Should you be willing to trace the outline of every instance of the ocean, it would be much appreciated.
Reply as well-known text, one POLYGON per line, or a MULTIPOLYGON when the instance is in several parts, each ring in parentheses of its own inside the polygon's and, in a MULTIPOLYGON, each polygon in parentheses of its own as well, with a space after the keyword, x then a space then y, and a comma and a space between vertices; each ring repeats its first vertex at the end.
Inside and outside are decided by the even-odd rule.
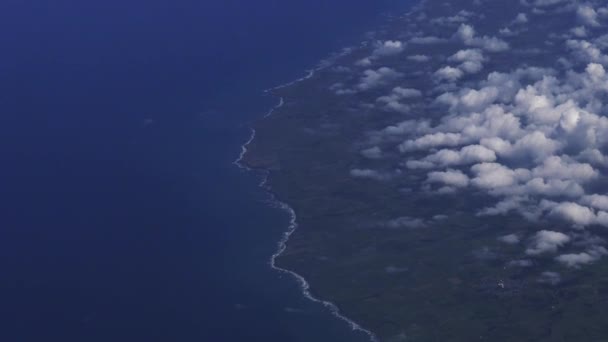
POLYGON ((0 80, 0 150, 3 162, 0 171, 0 211, 2 219, 0 230, 0 340, 5 341, 314 341, 366 341, 366 334, 353 332, 346 323, 332 316, 328 309, 304 298, 294 278, 271 269, 268 262, 290 221, 287 213, 272 207, 267 194, 258 187, 260 177, 232 165, 249 135, 249 123, 262 117, 278 100, 264 95, 263 90, 296 79, 330 53, 362 40, 363 34, 383 21, 383 13, 405 11, 409 1, 234 0, 32 1, 4 0, 0 6, 0 80))

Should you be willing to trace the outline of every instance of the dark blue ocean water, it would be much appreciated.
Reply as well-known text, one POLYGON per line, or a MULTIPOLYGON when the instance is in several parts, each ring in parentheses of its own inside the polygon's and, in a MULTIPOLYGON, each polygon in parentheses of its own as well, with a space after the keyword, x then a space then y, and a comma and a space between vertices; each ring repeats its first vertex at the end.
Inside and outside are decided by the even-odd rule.
POLYGON ((300 77, 305 69, 338 48, 358 41, 361 34, 381 21, 380 12, 404 9, 408 0, 289 0, 144 0, 56 0, 3 0, 0 4, 0 312, 0 341, 357 341, 362 339, 320 306, 303 299, 294 280, 269 269, 267 263, 287 222, 286 215, 265 205, 266 196, 257 186, 258 178, 231 165, 249 134, 247 124, 265 113, 276 100, 261 95, 263 89, 300 77))

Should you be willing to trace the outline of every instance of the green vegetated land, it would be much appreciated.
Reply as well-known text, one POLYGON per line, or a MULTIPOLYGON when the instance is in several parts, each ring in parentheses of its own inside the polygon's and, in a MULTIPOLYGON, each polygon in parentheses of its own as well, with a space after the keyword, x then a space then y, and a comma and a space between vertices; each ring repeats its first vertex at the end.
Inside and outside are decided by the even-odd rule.
MULTIPOLYGON (((492 216, 477 216, 479 209, 495 203, 496 199, 486 192, 470 190, 439 195, 424 188, 428 170, 409 169, 403 165, 409 154, 415 158, 417 152, 400 153, 396 147, 401 140, 382 141, 384 157, 371 160, 360 153, 376 132, 407 119, 424 117, 435 123, 447 113, 433 101, 443 91, 455 91, 449 85, 441 90, 433 76, 434 72, 447 64, 446 59, 465 46, 452 37, 463 21, 473 26, 479 36, 495 36, 509 43, 510 50, 488 54, 481 72, 465 75, 458 87, 475 86, 491 72, 509 72, 521 66, 550 67, 565 75, 567 70, 557 68, 559 57, 570 53, 558 40, 548 45, 551 35, 560 35, 579 25, 576 16, 562 4, 538 7, 514 1, 450 1, 428 0, 409 14, 391 19, 361 46, 334 60, 330 66, 318 71, 312 78, 275 91, 276 95, 284 98, 285 104, 271 115, 255 124, 256 138, 250 145, 245 160, 250 167, 269 171, 269 188, 281 200, 289 204, 296 212, 298 227, 277 262, 280 267, 293 270, 307 279, 315 296, 335 303, 344 315, 375 333, 382 341, 608 341, 608 316, 603 312, 608 300, 608 263, 601 261, 579 268, 568 268, 555 263, 553 253, 530 258, 525 255, 526 242, 510 245, 497 240, 497 236, 514 233, 527 236, 541 229, 568 230, 570 225, 560 220, 533 222, 516 213, 492 216), (407 43, 403 52, 373 60, 374 66, 360 67, 357 62, 372 55, 377 41, 390 40, 408 42, 413 36, 436 37, 442 40, 432 44, 407 43), (423 97, 405 101, 409 108, 408 114, 379 107, 377 99, 388 94, 396 86, 421 90, 423 97), (356 90, 365 69, 391 68, 402 75, 394 80, 365 91, 356 90), (517 35, 499 36, 500 29, 511 26, 518 13, 526 13, 529 19, 517 35), (390 175, 376 179, 351 176, 351 170, 373 166, 373 170, 386 170, 390 175), (541 276, 546 271, 559 272, 561 281, 554 282, 541 276), (439 24, 434 18, 453 18, 464 11, 473 14, 439 24), (427 62, 415 62, 406 57, 417 55, 431 56, 427 62), (531 259, 531 264, 524 267, 513 266, 512 261, 531 259), (351 94, 336 95, 336 88, 351 90, 351 94), (552 14, 534 13, 535 8, 552 14)), ((605 228, 590 226, 585 230, 601 238, 606 235, 605 228)))

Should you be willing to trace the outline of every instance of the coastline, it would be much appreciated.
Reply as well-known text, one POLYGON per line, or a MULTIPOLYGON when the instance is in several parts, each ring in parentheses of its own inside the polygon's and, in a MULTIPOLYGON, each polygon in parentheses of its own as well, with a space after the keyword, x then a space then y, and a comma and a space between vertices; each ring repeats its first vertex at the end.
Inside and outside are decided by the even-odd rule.
MULTIPOLYGON (((233 163, 237 167, 248 172, 257 171, 263 171, 262 180, 258 186, 263 189, 270 195, 271 203, 289 214, 289 223, 281 238, 277 243, 277 248, 274 254, 270 257, 269 264, 272 269, 282 273, 288 274, 296 280, 304 297, 313 302, 321 304, 330 311, 332 315, 348 324, 353 331, 359 331, 367 335, 372 342, 379 342, 379 340, 373 332, 364 328, 356 322, 343 315, 337 305, 330 301, 318 298, 312 295, 310 291, 310 285, 304 277, 295 271, 280 267, 276 265, 276 259, 284 253, 291 235, 295 232, 298 226, 296 213, 288 204, 280 200, 267 183, 269 176, 269 170, 265 169, 254 169, 242 162, 249 151, 247 147, 255 140, 256 134, 256 130, 251 127, 251 134, 249 138, 241 147, 241 152, 238 157, 233 163)), ((269 89, 264 92, 270 93, 274 90, 288 87, 311 78, 315 75, 316 72, 328 66, 328 65, 308 70, 306 75, 293 81, 269 89)), ((262 120, 272 115, 278 109, 284 105, 284 98, 279 96, 279 102, 268 111, 262 118, 262 120)))
MULTIPOLYGON (((470 341, 478 338, 505 341, 527 340, 552 341, 562 335, 575 340, 576 332, 603 325, 603 316, 590 305, 606 298, 608 280, 606 264, 596 263, 602 256, 584 262, 597 291, 587 291, 591 283, 578 277, 579 262, 571 262, 583 245, 592 253, 598 240, 604 243, 606 236, 590 229, 599 239, 576 235, 569 238, 585 241, 565 248, 560 257, 531 256, 539 227, 518 213, 506 212, 499 215, 478 215, 495 194, 435 186, 436 177, 460 172, 469 184, 480 178, 476 169, 461 166, 460 161, 443 162, 434 146, 419 148, 429 154, 421 159, 416 136, 435 137, 427 127, 443 129, 444 120, 470 119, 469 96, 478 95, 499 75, 513 80, 513 95, 492 98, 490 102, 506 106, 505 115, 511 115, 509 104, 520 91, 541 85, 535 75, 518 76, 522 69, 530 72, 542 69, 560 75, 584 75, 571 70, 545 68, 549 54, 558 56, 570 46, 558 46, 528 55, 523 64, 512 55, 529 52, 547 25, 559 31, 571 12, 530 23, 538 30, 518 31, 522 38, 496 37, 528 8, 464 0, 452 4, 423 0, 412 7, 399 24, 370 34, 368 47, 353 50, 342 59, 313 70, 301 78, 266 91, 279 98, 279 104, 258 121, 235 164, 243 169, 263 171, 261 186, 270 194, 273 205, 289 213, 290 221, 269 261, 272 269, 294 276, 304 297, 329 309, 331 313, 374 341, 437 340, 470 341), (385 56, 381 64, 373 62, 392 38, 399 40, 390 48, 408 52, 411 63, 401 59, 400 52, 385 56), (472 71, 457 56, 473 53, 481 55, 480 70, 472 71), (448 165, 458 165, 458 169, 432 173, 421 169, 440 169, 448 165), (460 72, 455 79, 442 76, 445 70, 460 72), (505 245, 504 236, 517 236, 517 243, 505 245), (580 313, 590 317, 590 321, 571 320, 580 313), (476 39, 459 36, 469 28, 476 39), (435 105, 447 99, 449 110, 435 105), (409 162, 430 160, 429 166, 409 162), (411 43, 406 51, 397 43, 411 43)), ((452 133, 466 132, 468 124, 448 122, 445 131, 452 133)), ((557 224, 552 212, 546 222, 559 232, 572 228, 557 224)), ((601 338, 608 336, 608 330, 594 330, 588 334, 601 338)), ((514 137, 512 143, 517 145, 522 137, 514 137)), ((485 114, 489 104, 479 105, 485 114)), ((547 91, 552 96, 560 91, 547 91)))
MULTIPOLYGON (((296 213, 292 206, 280 198, 278 193, 268 184, 273 170, 266 166, 248 165, 245 157, 251 152, 250 147, 257 139, 257 130, 250 123, 251 134, 249 138, 241 147, 241 152, 233 164, 239 168, 248 172, 256 171, 261 173, 262 179, 258 186, 265 190, 270 197, 270 205, 289 213, 289 224, 277 243, 277 249, 271 256, 269 262, 270 267, 278 272, 287 274, 296 280, 304 297, 309 301, 320 304, 327 309, 335 317, 348 324, 351 330, 364 333, 370 342, 381 342, 377 332, 365 328, 359 323, 343 314, 339 306, 332 301, 315 297, 310 290, 311 286, 306 278, 293 269, 277 266, 277 259, 286 252, 290 239, 298 229, 298 222, 296 213)), ((325 58, 320 60, 314 68, 305 70, 305 75, 292 81, 264 90, 264 93, 269 94, 278 98, 278 103, 271 107, 269 111, 255 122, 264 121, 285 105, 285 97, 276 93, 276 91, 295 86, 312 78, 319 72, 334 66, 339 59, 347 56, 358 49, 369 47, 369 37, 357 44, 343 48, 325 58)), ((424 6, 427 0, 418 0, 406 11, 384 19, 389 22, 416 11, 424 6)), ((375 36, 378 32, 374 30, 367 32, 375 36)))

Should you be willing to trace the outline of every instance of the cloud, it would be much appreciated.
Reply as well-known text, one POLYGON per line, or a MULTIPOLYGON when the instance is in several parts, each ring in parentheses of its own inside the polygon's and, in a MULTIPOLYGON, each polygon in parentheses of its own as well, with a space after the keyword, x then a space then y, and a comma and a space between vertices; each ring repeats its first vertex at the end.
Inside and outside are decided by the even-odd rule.
POLYGON ((360 66, 365 67, 371 66, 373 64, 370 58, 366 57, 368 58, 365 58, 361 59, 356 62, 355 63, 356 66, 360 66))
POLYGON ((357 87, 360 91, 364 91, 372 89, 386 84, 402 76, 402 74, 398 72, 393 69, 386 67, 382 67, 376 70, 369 69, 364 71, 364 75, 361 78, 359 83, 357 87))
POLYGON ((361 153, 364 157, 371 159, 378 159, 382 158, 383 154, 381 148, 377 146, 362 150, 361 153))
POLYGON ((429 22, 435 25, 450 25, 465 22, 471 17, 475 14, 473 13, 465 10, 461 10, 460 12, 453 16, 445 17, 440 17, 429 20, 431 21, 429 22))
POLYGON ((422 94, 419 90, 411 88, 407 88, 397 87, 392 90, 392 91, 391 95, 382 97, 379 98, 378 101, 385 102, 389 102, 395 100, 399 100, 403 99, 414 98, 422 96, 422 94))
POLYGON ((570 31, 575 37, 580 38, 586 37, 588 34, 586 27, 582 26, 577 26, 579 27, 572 28, 570 31))
POLYGON ((601 26, 600 25, 598 21, 598 15, 594 8, 588 5, 580 5, 577 9, 577 16, 578 18, 583 24, 595 27, 601 26))
POLYGON ((566 158, 558 156, 549 156, 541 164, 532 170, 532 174, 536 177, 547 179, 574 180, 578 182, 586 182, 599 176, 599 173, 589 164, 570 161, 566 158))
POLYGON ((485 59, 481 50, 477 49, 464 49, 466 50, 461 50, 456 53, 447 59, 449 61, 462 63, 457 67, 467 73, 476 73, 482 70, 485 59))
POLYGON ((545 230, 540 231, 533 237, 531 245, 526 249, 526 254, 534 256, 546 253, 555 253, 559 248, 571 241, 570 237, 560 232, 551 231, 545 230))
POLYGON ((352 169, 350 172, 351 176, 355 178, 372 179, 370 180, 384 181, 389 179, 390 177, 388 175, 375 170, 367 169, 352 169))
POLYGON ((530 180, 524 185, 517 188, 517 190, 525 194, 538 195, 543 195, 549 197, 570 197, 574 198, 582 195, 584 192, 583 188, 577 183, 570 181, 565 181, 557 179, 551 179, 549 180, 537 177, 530 180))
POLYGON ((459 28, 455 34, 455 37, 459 39, 464 42, 469 42, 473 40, 475 36, 475 30, 471 25, 462 24, 459 28))
POLYGON ((597 219, 594 212, 590 208, 571 202, 564 202, 556 205, 551 211, 551 215, 560 217, 577 225, 584 226, 589 225, 594 223, 597 219))
MULTIPOLYGON (((437 97, 437 102, 449 105, 454 109, 478 111, 483 110, 490 104, 498 99, 499 93, 499 88, 491 86, 477 90, 475 89, 463 89, 458 94, 450 93, 445 93, 437 97)), ((492 110, 502 110, 498 107, 494 107, 482 115, 494 116, 496 114, 492 110)))
POLYGON ((547 284, 552 285, 556 285, 560 283, 561 281, 561 276, 559 273, 548 271, 544 271, 546 272, 542 272, 540 277, 538 280, 538 282, 547 284))
POLYGON ((393 94, 394 94, 398 96, 402 99, 409 98, 414 98, 421 97, 423 93, 419 90, 411 88, 407 88, 397 87, 393 89, 393 94))
POLYGON ((526 134, 515 142, 511 149, 505 150, 505 154, 510 157, 519 159, 526 158, 530 158, 536 161, 539 161, 554 154, 560 147, 559 142, 546 136, 546 134, 541 131, 537 130, 526 134))
POLYGON ((410 39, 408 43, 425 45, 436 44, 446 42, 446 40, 445 39, 434 36, 426 36, 424 37, 415 37, 410 39))
POLYGON ((466 50, 461 50, 456 53, 450 57, 447 60, 461 62, 474 60, 475 61, 483 61, 484 59, 482 52, 478 49, 464 49, 466 50))
POLYGON ((587 251, 579 253, 565 254, 559 256, 554 259, 568 267, 575 268, 579 268, 583 265, 592 263, 600 259, 605 255, 608 254, 608 250, 606 248, 599 246, 594 246, 587 251))
POLYGON ((469 179, 467 175, 458 170, 450 170, 446 171, 442 171, 432 172, 428 174, 427 182, 434 183, 440 183, 444 185, 456 187, 466 187, 469 183, 469 179))
POLYGON ((418 62, 428 62, 430 59, 430 57, 426 55, 416 54, 418 55, 412 55, 407 57, 408 60, 418 62))
POLYGON ((533 4, 535 5, 533 6, 539 6, 541 7, 554 5, 563 3, 568 1, 570 0, 535 0, 533 4))
POLYGON ((380 57, 396 55, 402 53, 405 48, 405 44, 400 41, 387 40, 387 41, 377 43, 377 46, 372 55, 375 57, 380 57))
MULTIPOLYGON (((569 248, 581 248, 579 253, 561 255, 554 260, 569 267, 578 267, 597 257, 599 249, 605 242, 583 243, 577 236, 584 231, 593 231, 593 225, 608 226, 608 195, 603 194, 608 164, 608 119, 608 74, 605 69, 608 64, 608 34, 601 35, 597 27, 608 15, 608 8, 592 8, 598 2, 572 2, 564 0, 528 0, 520 3, 535 8, 530 12, 519 12, 514 4, 512 15, 518 15, 491 27, 496 29, 506 26, 509 36, 520 34, 508 42, 485 32, 479 33, 461 17, 452 19, 446 17, 420 19, 438 25, 446 25, 455 32, 447 46, 457 47, 444 57, 436 52, 437 47, 414 46, 415 51, 432 51, 434 69, 419 70, 416 75, 432 73, 430 84, 411 82, 425 92, 409 88, 394 88, 386 95, 377 98, 376 104, 379 108, 409 115, 419 112, 426 114, 407 121, 401 116, 386 112, 376 121, 384 125, 368 135, 366 146, 383 146, 360 152, 367 158, 396 158, 390 162, 416 171, 409 172, 411 179, 426 179, 420 189, 428 196, 445 192, 486 195, 487 203, 472 210, 477 216, 498 215, 520 215, 540 228, 555 223, 559 229, 572 228, 571 232, 542 230, 534 234, 527 243, 525 253, 532 256, 554 253, 567 244, 569 248), (541 27, 539 16, 554 14, 570 18, 569 24, 547 35, 547 41, 528 47, 528 35, 541 27), (535 49, 536 55, 498 55, 511 49, 510 42, 514 52, 535 49), (526 63, 542 63, 543 67, 530 67, 526 63)), ((376 74, 378 70, 367 70, 356 89, 373 89, 375 84, 392 85, 376 74)), ((441 43, 445 28, 438 27, 432 34, 416 33, 412 44, 441 43)), ((525 237, 512 234, 497 238, 503 243, 515 242, 525 237)), ((424 62, 430 60, 430 55, 415 55, 406 57, 408 61, 424 62)), ((391 176, 406 182, 406 173, 391 176)), ((477 26, 480 30, 490 26, 477 26)))
POLYGON ((411 169, 443 167, 457 165, 474 164, 484 162, 491 162, 497 159, 495 152, 481 145, 470 145, 464 147, 457 151, 447 149, 443 149, 428 156, 420 160, 411 160, 406 163, 407 167, 411 169))
POLYGON ((579 61, 589 63, 589 62, 600 63, 604 65, 608 64, 608 57, 602 53, 600 48, 593 43, 585 40, 579 40, 571 39, 566 42, 566 47, 572 51, 575 58, 579 61))
POLYGON ((522 169, 513 170, 499 163, 481 163, 473 166, 471 170, 475 177, 472 181, 472 184, 479 188, 490 190, 507 187, 515 186, 521 181, 529 178, 528 170, 522 169))
POLYGON ((534 263, 530 260, 525 259, 522 259, 518 260, 513 260, 507 263, 507 266, 514 267, 530 267, 534 265, 534 263))
POLYGON ((591 63, 589 64, 588 64, 585 70, 588 75, 590 76, 593 81, 598 81, 602 82, 606 75, 606 72, 604 67, 600 64, 595 63, 591 63))
POLYGON ((406 228, 423 228, 427 226, 427 223, 423 219, 404 216, 391 220, 386 223, 386 227, 393 229, 406 228))
POLYGON ((515 210, 519 209, 522 205, 522 203, 527 201, 527 197, 509 197, 503 200, 502 200, 497 203, 492 207, 487 207, 481 210, 477 214, 477 216, 482 216, 503 215, 515 210))
POLYGON ((486 36, 478 37, 474 28, 470 25, 465 24, 461 24, 454 36, 455 39, 462 41, 465 45, 479 47, 487 51, 492 52, 500 52, 508 50, 510 48, 508 43, 498 38, 486 36))
POLYGON ((506 27, 499 30, 499 34, 503 36, 513 36, 517 35, 517 32, 507 27, 506 27))
POLYGON ((581 199, 581 203, 590 207, 606 211, 608 211, 608 196, 604 195, 592 194, 594 195, 587 195, 582 197, 581 199))
POLYGON ((452 82, 454 82, 458 80, 464 76, 464 72, 460 69, 449 66, 445 66, 434 73, 435 77, 440 80, 446 80, 452 82))
POLYGON ((401 102, 404 100, 421 97, 423 95, 418 89, 397 87, 392 90, 390 95, 379 97, 376 102, 382 103, 386 109, 398 112, 405 113, 409 112, 409 106, 401 102))
POLYGON ((421 150, 444 146, 456 146, 461 144, 462 139, 462 135, 457 133, 450 133, 439 132, 435 133, 430 133, 418 138, 412 140, 408 140, 399 145, 399 150, 402 152, 406 152, 416 150, 421 150))
POLYGON ((596 44, 594 45, 601 49, 605 49, 608 48, 608 34, 603 34, 605 35, 602 35, 593 39, 593 43, 596 44))
POLYGON ((511 245, 520 243, 520 239, 518 235, 514 234, 507 234, 509 235, 505 235, 498 238, 498 240, 507 244, 511 244, 511 245))
MULTIPOLYGON (((399 151, 407 156, 406 166, 413 169, 443 169, 457 166, 467 169, 471 174, 468 185, 500 198, 496 204, 480 210, 478 215, 500 215, 513 211, 519 212, 528 219, 537 220, 547 216, 560 219, 580 227, 592 224, 608 225, 608 212, 603 208, 589 207, 586 215, 576 215, 577 209, 568 203, 573 203, 585 208, 586 185, 601 176, 596 166, 606 167, 608 160, 601 151, 608 146, 608 119, 592 112, 602 111, 603 103, 595 98, 607 93, 608 78, 603 65, 590 62, 582 73, 569 72, 564 80, 557 79, 551 69, 521 68, 508 73, 490 73, 478 88, 466 88, 437 95, 434 105, 447 107, 447 114, 430 126, 428 120, 408 123, 412 130, 401 132, 408 137, 398 145, 399 151), (554 198, 564 202, 545 201, 549 198, 554 198), (545 204, 541 211, 539 205, 543 200, 545 204)), ((476 55, 475 49, 468 49, 449 57, 455 62, 476 55)))
POLYGON ((410 269, 407 267, 400 267, 392 266, 388 266, 385 268, 385 272, 389 274, 395 274, 407 272, 410 269))
POLYGON ((513 19, 513 24, 523 24, 528 23, 529 20, 527 15, 524 13, 518 13, 518 14, 514 20, 513 19))

